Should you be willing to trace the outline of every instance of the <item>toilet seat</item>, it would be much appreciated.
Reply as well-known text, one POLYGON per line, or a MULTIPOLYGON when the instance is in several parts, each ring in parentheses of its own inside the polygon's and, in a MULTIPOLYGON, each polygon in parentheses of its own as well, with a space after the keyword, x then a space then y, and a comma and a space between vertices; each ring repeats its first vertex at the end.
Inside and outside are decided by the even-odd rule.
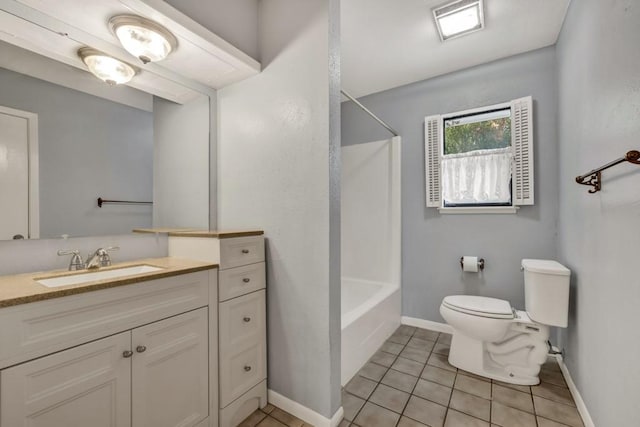
POLYGON ((513 309, 508 301, 493 298, 467 295, 453 295, 444 298, 442 305, 452 310, 471 315, 481 317, 497 319, 514 319, 513 309))

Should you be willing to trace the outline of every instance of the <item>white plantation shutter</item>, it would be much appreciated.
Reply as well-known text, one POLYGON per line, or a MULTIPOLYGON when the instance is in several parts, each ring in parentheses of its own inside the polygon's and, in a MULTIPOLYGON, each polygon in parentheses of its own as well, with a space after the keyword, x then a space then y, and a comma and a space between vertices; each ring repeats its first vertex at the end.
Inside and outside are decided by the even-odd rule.
POLYGON ((534 205, 534 169, 533 146, 533 110, 532 97, 526 97, 511 101, 512 146, 514 151, 514 169, 513 173, 514 205, 534 205))
POLYGON ((440 158, 442 143, 442 122, 440 114, 435 116, 430 116, 425 118, 425 164, 426 186, 426 207, 441 207, 441 179, 440 158))

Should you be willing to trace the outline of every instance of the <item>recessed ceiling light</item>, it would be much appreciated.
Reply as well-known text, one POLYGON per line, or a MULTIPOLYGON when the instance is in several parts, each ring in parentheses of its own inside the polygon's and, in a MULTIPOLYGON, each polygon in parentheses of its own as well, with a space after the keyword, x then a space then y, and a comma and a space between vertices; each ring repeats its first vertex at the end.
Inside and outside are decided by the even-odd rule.
POLYGON ((118 15, 110 19, 109 24, 112 31, 126 50, 144 63, 159 61, 165 59, 177 46, 177 40, 175 36, 165 28, 156 22, 134 15, 118 15))
POLYGON ((484 28, 484 22, 483 5, 482 0, 458 0, 438 7, 432 10, 436 22, 440 37, 442 41, 468 34, 484 28))
POLYGON ((78 55, 88 68, 90 72, 98 78, 111 85, 127 83, 137 74, 138 70, 134 67, 97 50, 89 47, 83 47, 78 50, 78 55))

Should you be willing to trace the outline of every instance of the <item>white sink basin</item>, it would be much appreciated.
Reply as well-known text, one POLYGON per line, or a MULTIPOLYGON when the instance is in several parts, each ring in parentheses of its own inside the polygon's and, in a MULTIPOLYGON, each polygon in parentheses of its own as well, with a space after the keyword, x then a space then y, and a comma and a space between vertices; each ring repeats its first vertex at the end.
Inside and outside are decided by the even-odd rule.
POLYGON ((134 266, 96 271, 89 271, 85 273, 81 273, 65 276, 37 279, 36 281, 41 284, 48 287, 56 287, 72 285, 86 283, 99 280, 120 278, 123 277, 158 271, 164 269, 162 268, 148 265, 138 265, 134 266))

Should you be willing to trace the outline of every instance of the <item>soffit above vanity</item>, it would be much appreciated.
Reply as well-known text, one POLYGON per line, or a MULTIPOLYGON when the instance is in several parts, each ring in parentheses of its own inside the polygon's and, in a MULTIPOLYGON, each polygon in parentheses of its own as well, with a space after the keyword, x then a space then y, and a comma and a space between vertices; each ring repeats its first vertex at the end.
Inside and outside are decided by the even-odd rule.
POLYGON ((178 103, 186 103, 199 95, 225 86, 258 74, 262 68, 258 62, 163 1, 155 0, 58 0, 54 2, 43 0, 0 0, 0 39, 80 69, 87 70, 77 53, 79 48, 85 46, 92 47, 141 69, 140 73, 127 85, 178 103), (132 14, 147 18, 164 26, 178 38, 178 48, 162 62, 144 64, 126 52, 109 28, 108 22, 111 17, 121 14, 132 14))

